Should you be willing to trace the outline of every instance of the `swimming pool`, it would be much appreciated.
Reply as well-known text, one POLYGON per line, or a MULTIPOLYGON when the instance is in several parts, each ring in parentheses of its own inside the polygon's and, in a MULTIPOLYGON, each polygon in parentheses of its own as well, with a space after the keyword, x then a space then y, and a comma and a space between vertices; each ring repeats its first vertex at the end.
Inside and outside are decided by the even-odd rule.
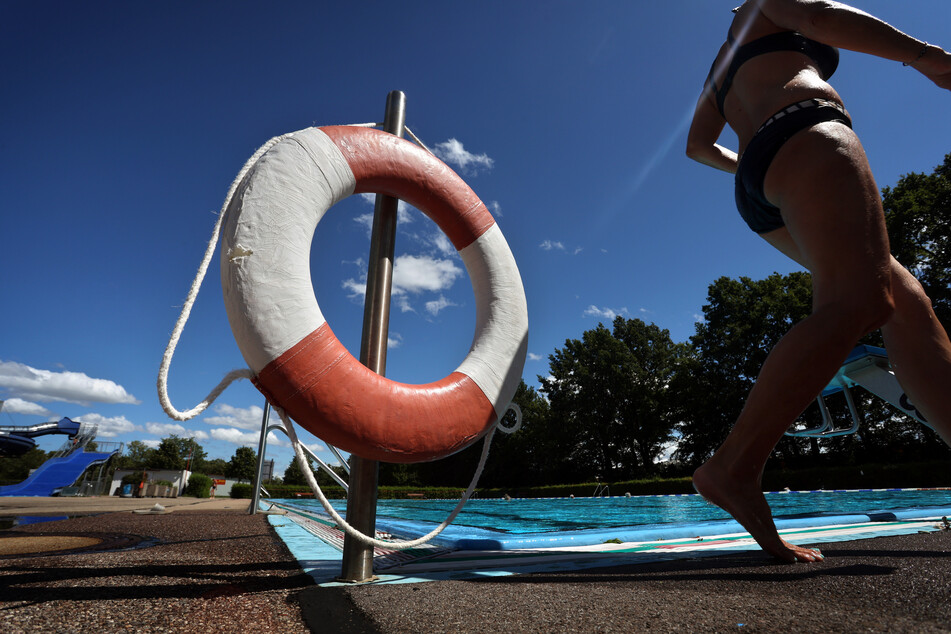
MULTIPOLYGON (((564 547, 600 544, 610 540, 630 542, 698 537, 746 532, 729 515, 697 495, 588 498, 496 499, 471 499, 451 526, 431 541, 434 545, 463 550, 508 550, 543 547, 564 547)), ((889 489, 779 492, 766 494, 778 529, 797 528, 951 516, 951 489, 889 489)), ((399 538, 413 539, 427 533, 447 517, 458 500, 379 500, 377 511, 377 530, 390 533, 399 538)), ((274 500, 313 515, 325 515, 320 503, 313 500, 274 500)), ((333 500, 333 505, 341 513, 346 507, 346 500, 333 500)))

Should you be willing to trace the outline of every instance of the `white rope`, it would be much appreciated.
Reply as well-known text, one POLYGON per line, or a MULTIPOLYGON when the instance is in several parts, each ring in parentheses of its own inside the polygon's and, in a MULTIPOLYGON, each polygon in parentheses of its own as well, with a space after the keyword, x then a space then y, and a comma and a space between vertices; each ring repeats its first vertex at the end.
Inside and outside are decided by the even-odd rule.
POLYGON ((435 153, 420 140, 412 131, 409 127, 404 125, 405 132, 409 135, 411 139, 427 152, 435 157, 435 153))
POLYGON ((297 437, 292 422, 281 408, 275 408, 284 423, 288 435, 294 448, 300 469, 312 490, 325 510, 347 534, 361 543, 385 549, 396 550, 403 550, 422 545, 437 536, 457 517, 475 489, 486 463, 490 445, 498 423, 486 434, 479 464, 471 482, 459 502, 444 522, 429 533, 415 540, 403 541, 385 541, 373 538, 362 533, 347 523, 336 511, 324 495, 307 461, 297 437))
POLYGON ((498 423, 498 430, 508 435, 513 434, 521 428, 523 415, 519 405, 512 401, 507 407, 505 412, 499 420, 498 423), (516 423, 510 427, 502 424, 504 417, 507 415, 508 411, 514 411, 516 416, 516 423))
POLYGON ((162 359, 157 380, 158 397, 163 409, 170 418, 180 421, 186 421, 202 413, 232 382, 244 378, 253 378, 253 373, 248 369, 239 369, 229 372, 204 400, 194 407, 183 412, 176 409, 171 403, 167 389, 169 369, 171 361, 185 325, 189 317, 217 245, 221 227, 225 218, 226 212, 239 185, 246 175, 263 154, 275 145, 294 134, 290 133, 272 138, 263 145, 248 159, 230 187, 218 217, 204 255, 171 335, 162 359))

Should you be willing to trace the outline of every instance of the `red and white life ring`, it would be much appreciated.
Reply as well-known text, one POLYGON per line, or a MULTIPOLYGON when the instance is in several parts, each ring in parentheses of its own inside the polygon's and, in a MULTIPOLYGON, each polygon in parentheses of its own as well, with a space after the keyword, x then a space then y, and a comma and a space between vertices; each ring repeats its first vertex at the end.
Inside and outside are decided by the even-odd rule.
POLYGON ((362 457, 392 462, 415 462, 435 459, 456 452, 480 438, 504 412, 519 383, 527 349, 528 316, 523 286, 512 254, 493 217, 471 189, 444 163, 411 143, 377 130, 341 126, 308 129, 293 134, 267 151, 244 178, 231 201, 222 233, 221 274, 226 309, 236 341, 254 376, 253 382, 270 401, 324 441, 362 457), (313 234, 322 216, 334 204, 353 193, 380 192, 409 202, 432 218, 457 248, 469 274, 476 298, 476 330, 471 350, 456 371, 439 381, 421 385, 401 384, 376 374, 357 361, 336 338, 319 309, 311 281, 309 264, 313 234))

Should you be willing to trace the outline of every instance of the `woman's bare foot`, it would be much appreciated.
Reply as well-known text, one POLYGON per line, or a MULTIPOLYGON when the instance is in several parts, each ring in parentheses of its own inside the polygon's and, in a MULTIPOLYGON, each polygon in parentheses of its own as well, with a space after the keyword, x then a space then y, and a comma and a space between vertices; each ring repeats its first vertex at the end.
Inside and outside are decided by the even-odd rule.
POLYGON ((693 484, 698 493, 730 514, 746 529, 763 550, 777 558, 788 563, 821 561, 823 557, 817 549, 807 549, 787 542, 780 537, 773 522, 769 506, 756 481, 737 480, 716 466, 713 458, 698 469, 693 476, 693 484))

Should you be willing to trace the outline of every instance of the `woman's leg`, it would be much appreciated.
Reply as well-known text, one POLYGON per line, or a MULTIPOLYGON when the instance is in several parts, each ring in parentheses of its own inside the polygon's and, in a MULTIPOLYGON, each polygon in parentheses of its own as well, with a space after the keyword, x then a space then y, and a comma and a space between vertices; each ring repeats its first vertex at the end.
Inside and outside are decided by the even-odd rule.
POLYGON ((891 318, 882 328, 891 364, 902 387, 914 405, 946 443, 951 444, 951 342, 945 330, 934 314, 930 301, 920 283, 892 257, 892 286, 895 304, 895 310, 891 318))
POLYGON ((814 551, 794 546, 779 538, 760 484, 764 464, 781 436, 830 380, 859 338, 887 321, 892 311, 890 258, 879 194, 860 143, 850 129, 838 124, 820 124, 791 138, 777 155, 766 177, 766 197, 782 209, 786 227, 764 236, 770 243, 799 261, 813 272, 814 312, 788 332, 770 353, 735 426, 722 446, 694 475, 694 484, 700 493, 730 513, 747 529, 764 550, 785 561, 811 561, 822 557, 814 551))

